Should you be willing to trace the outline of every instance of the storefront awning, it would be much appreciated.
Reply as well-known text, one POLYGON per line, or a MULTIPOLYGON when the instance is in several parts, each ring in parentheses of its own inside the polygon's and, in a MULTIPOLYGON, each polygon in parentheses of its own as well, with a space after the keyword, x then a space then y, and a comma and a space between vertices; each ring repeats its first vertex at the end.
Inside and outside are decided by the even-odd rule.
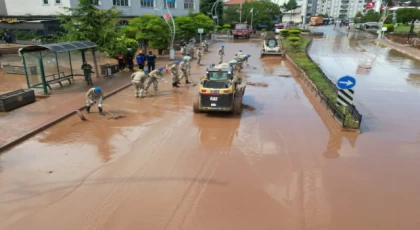
POLYGON ((96 44, 90 41, 77 41, 73 42, 67 42, 50 44, 46 44, 29 46, 22 47, 20 50, 20 53, 31 52, 41 51, 45 50, 49 50, 56 53, 67 52, 76 50, 80 50, 96 48, 97 46, 96 44))

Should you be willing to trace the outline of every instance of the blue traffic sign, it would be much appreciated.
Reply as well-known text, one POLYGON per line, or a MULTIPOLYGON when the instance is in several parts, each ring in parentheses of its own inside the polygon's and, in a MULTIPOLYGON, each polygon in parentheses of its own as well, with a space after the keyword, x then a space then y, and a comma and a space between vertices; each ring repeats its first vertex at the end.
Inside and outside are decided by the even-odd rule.
POLYGON ((356 84, 356 79, 350 76, 342 76, 337 82, 337 87, 340 89, 349 89, 353 88, 356 84))

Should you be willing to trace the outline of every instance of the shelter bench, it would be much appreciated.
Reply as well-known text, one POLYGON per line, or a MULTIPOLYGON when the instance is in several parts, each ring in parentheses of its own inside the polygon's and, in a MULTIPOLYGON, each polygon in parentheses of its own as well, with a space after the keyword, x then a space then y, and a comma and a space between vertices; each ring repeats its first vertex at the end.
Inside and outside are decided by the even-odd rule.
POLYGON ((50 84, 52 84, 56 83, 60 84, 60 87, 62 87, 62 83, 60 82, 68 80, 70 84, 72 83, 71 80, 74 80, 72 75, 65 75, 64 72, 60 72, 58 73, 57 73, 45 76, 46 81, 47 85, 47 87, 51 90, 52 90, 50 84))

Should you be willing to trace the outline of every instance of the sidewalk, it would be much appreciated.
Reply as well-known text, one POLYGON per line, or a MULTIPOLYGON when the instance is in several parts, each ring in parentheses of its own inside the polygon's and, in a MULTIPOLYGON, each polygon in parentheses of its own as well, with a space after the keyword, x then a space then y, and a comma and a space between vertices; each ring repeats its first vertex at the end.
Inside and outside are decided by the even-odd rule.
POLYGON ((395 43, 390 41, 386 39, 380 39, 381 40, 376 40, 378 43, 386 46, 399 52, 409 56, 415 59, 420 60, 420 50, 408 46, 395 43))
MULTIPOLYGON (((93 86, 88 86, 84 80, 84 77, 75 77, 75 81, 71 85, 64 83, 62 88, 58 86, 53 87, 52 94, 44 99, 37 99, 36 102, 6 113, 0 113, 0 125, 4 131, 0 133, 0 153, 32 135, 74 114, 75 110, 85 107, 85 93, 93 86)), ((115 78, 112 79, 93 76, 93 85, 101 87, 106 97, 110 96, 130 86, 131 82, 130 75, 133 73, 126 71, 114 74, 115 78)), ((168 57, 162 56, 157 60, 156 66, 164 66, 168 63, 173 63, 168 57)), ((175 57, 179 60, 180 54, 175 57)))

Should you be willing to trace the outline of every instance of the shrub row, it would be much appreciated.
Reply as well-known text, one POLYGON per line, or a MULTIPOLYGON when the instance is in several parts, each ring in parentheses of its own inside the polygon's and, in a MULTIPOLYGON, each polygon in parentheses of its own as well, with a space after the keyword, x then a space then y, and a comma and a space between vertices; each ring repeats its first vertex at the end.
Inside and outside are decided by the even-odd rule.
MULTIPOLYGON (((287 41, 283 41, 283 45, 286 50, 292 52, 288 52, 289 57, 295 62, 298 67, 302 69, 306 73, 308 77, 325 96, 335 105, 336 103, 337 95, 335 90, 328 80, 319 69, 317 64, 310 59, 306 53, 306 48, 310 40, 306 38, 296 40, 296 37, 288 37, 287 41), (299 45, 295 46, 297 42, 299 45)), ((344 125, 344 127, 349 128, 358 128, 358 122, 354 120, 347 110, 346 111, 344 125)))

